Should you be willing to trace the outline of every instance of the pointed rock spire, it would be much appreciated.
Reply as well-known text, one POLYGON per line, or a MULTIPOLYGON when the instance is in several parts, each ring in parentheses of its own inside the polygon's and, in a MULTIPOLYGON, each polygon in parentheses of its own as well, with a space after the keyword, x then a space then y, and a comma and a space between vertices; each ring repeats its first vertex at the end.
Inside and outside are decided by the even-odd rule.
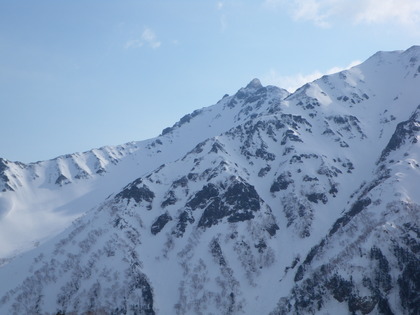
POLYGON ((255 78, 246 86, 246 89, 257 89, 262 88, 262 85, 259 79, 255 78))

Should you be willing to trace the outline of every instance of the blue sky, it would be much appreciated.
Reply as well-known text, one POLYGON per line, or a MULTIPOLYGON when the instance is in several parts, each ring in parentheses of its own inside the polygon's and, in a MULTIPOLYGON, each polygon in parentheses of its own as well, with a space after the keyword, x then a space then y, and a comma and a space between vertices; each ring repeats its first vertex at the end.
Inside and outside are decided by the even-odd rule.
POLYGON ((63 154, 84 151, 105 145, 113 145, 157 136, 164 127, 170 126, 186 113, 216 103, 225 93, 232 94, 257 76, 264 85, 274 84, 291 90, 324 74, 343 69, 366 59, 379 50, 403 50, 420 43, 420 0, 277 0, 175 1, 145 0, 141 1, 77 0, 70 1, 44 0, 0 0, 0 112, 2 117, 0 127, 0 158, 29 162, 53 158, 63 154))

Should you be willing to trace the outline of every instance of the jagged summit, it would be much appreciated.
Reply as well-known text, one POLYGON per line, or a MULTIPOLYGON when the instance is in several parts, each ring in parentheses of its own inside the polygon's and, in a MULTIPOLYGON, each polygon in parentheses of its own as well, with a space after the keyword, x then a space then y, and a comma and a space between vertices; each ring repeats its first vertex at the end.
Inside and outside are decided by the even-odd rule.
POLYGON ((259 79, 255 78, 246 86, 246 89, 259 89, 263 87, 259 79))
POLYGON ((291 93, 275 86, 263 87, 259 79, 253 79, 245 88, 241 88, 232 96, 226 95, 214 105, 209 107, 200 109, 188 114, 183 117, 171 127, 167 127, 162 131, 161 136, 171 134, 177 130, 182 126, 185 127, 200 121, 201 131, 207 129, 205 121, 210 120, 214 122, 226 119, 225 124, 221 129, 215 129, 213 124, 207 125, 211 127, 211 133, 216 134, 219 132, 226 131, 226 126, 231 127, 238 123, 243 122, 255 115, 261 115, 266 112, 271 104, 278 104, 291 93))
POLYGON ((291 94, 279 88, 263 85, 256 79, 233 95, 225 97, 214 105, 194 111, 156 138, 137 143, 131 150, 103 151, 94 150, 88 154, 71 155, 29 166, 0 160, 0 180, 5 190, 0 193, 0 250, 8 253, 0 263, 0 314, 33 313, 182 314, 415 314, 419 308, 420 268, 419 264, 420 198, 418 191, 420 180, 420 131, 419 122, 420 50, 411 48, 404 52, 384 53, 381 58, 372 58, 354 68, 320 78, 291 94), (17 257, 9 257, 13 251, 28 229, 37 237, 37 243, 26 247, 27 252, 17 257), (58 226, 58 232, 52 230, 48 222, 58 226), (70 227, 68 217, 78 218, 70 227), (41 236, 39 230, 49 231, 41 236))

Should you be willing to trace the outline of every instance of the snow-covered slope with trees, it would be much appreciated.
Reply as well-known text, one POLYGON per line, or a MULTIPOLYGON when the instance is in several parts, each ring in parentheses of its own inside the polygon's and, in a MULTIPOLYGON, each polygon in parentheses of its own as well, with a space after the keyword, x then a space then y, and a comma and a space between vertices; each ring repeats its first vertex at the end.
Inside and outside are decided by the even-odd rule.
POLYGON ((27 165, 0 160, 1 201, 0 242, 5 245, 3 264, 0 268, 0 313, 22 314, 27 313, 184 314, 414 314, 420 309, 420 226, 420 161, 420 47, 415 46, 405 51, 379 52, 360 65, 346 71, 323 77, 302 87, 292 94, 273 86, 263 87, 256 79, 232 96, 226 96, 216 104, 185 116, 155 139, 100 149, 27 165), (38 247, 10 259, 12 252, 33 241, 40 242, 38 247), (33 231, 25 232, 25 220, 34 220, 33 231), (14 237, 12 226, 23 243, 8 245, 14 237), (75 217, 79 218, 63 231, 75 217))

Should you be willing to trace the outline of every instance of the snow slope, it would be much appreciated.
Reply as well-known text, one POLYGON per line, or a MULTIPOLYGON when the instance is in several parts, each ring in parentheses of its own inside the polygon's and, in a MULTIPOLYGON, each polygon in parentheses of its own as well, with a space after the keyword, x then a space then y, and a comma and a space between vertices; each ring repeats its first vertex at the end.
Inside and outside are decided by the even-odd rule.
MULTIPOLYGON (((25 242, 49 238, 37 247, 12 259, 5 259, 0 270, 0 313, 29 313, 183 314, 414 314, 420 309, 419 218, 420 90, 420 47, 414 46, 406 51, 379 52, 360 65, 346 71, 327 76, 305 85, 292 94, 275 87, 263 87, 256 79, 232 96, 226 96, 216 104, 187 115, 157 138, 112 148, 105 148, 27 165, 2 160, 0 166, 2 216, 0 225, 21 227, 23 218, 35 219, 41 215, 51 220, 39 219, 34 231, 17 233, 23 241, 4 251, 5 258, 25 242), (73 217, 79 218, 68 226, 73 217)), ((14 233, 5 230, 0 239, 5 247, 14 233)))

